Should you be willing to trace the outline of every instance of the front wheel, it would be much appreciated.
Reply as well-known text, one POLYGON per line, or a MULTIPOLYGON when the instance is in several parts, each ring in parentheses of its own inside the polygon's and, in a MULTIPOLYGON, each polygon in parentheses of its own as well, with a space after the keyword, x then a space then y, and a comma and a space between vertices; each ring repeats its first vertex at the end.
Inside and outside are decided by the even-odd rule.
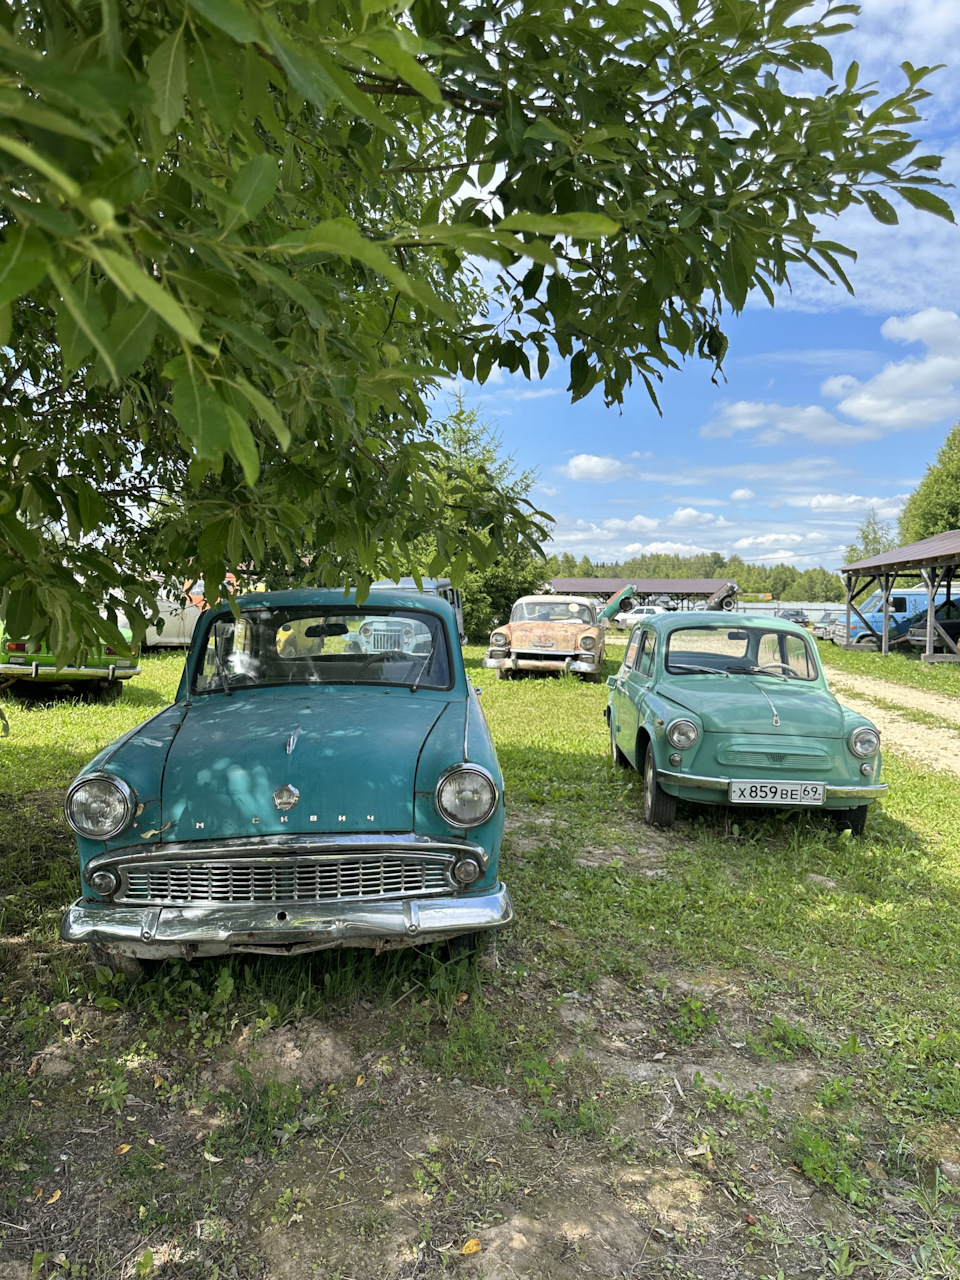
POLYGON ((643 811, 644 821, 649 825, 668 827, 674 825, 676 814, 676 798, 666 793, 659 783, 653 745, 648 741, 645 757, 643 775, 643 811))
POLYGON ((94 965, 105 967, 113 974, 123 973, 131 981, 154 973, 162 962, 160 959, 141 959, 123 954, 111 947, 98 943, 89 943, 90 957, 94 965))
POLYGON ((868 804, 848 809, 834 810, 831 814, 832 820, 839 831, 849 830, 853 836, 858 837, 862 835, 864 831, 868 813, 868 804))
POLYGON ((118 680, 113 681, 98 681, 92 682, 86 691, 89 701, 110 704, 117 702, 123 695, 123 684, 118 680))

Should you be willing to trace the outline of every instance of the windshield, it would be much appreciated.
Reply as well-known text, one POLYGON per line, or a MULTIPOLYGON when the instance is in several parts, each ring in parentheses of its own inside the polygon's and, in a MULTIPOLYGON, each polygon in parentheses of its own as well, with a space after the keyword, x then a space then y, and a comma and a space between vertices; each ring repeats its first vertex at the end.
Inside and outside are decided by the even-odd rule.
POLYGON ((401 609, 288 607, 243 610, 238 621, 229 615, 218 618, 207 635, 193 687, 194 693, 231 692, 236 688, 299 684, 384 684, 448 690, 452 685, 451 664, 442 620, 432 614, 401 609))
POLYGON ((578 621, 585 624, 594 625, 596 621, 593 608, 583 603, 560 599, 556 601, 538 602, 519 602, 515 604, 511 613, 511 622, 537 621, 542 622, 563 622, 578 621))
POLYGON ((816 680, 819 673, 810 643, 803 637, 761 626, 745 626, 732 629, 728 625, 702 626, 679 629, 670 633, 666 653, 666 671, 679 674, 705 673, 765 675, 790 679, 816 680))

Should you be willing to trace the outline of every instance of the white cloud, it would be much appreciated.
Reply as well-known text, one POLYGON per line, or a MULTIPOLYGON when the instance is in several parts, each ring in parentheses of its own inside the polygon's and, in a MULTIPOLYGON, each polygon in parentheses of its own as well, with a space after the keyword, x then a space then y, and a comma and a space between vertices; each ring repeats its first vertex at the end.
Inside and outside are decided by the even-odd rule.
POLYGON ((536 487, 538 493, 542 493, 544 496, 551 497, 555 496, 560 492, 557 488, 545 485, 539 484, 536 487))
POLYGON ((739 488, 730 493, 730 498, 735 501, 742 502, 748 501, 752 499, 756 496, 754 492, 748 488, 739 488))
POLYGON ((565 475, 572 480, 605 483, 628 477, 632 472, 631 465, 610 456, 601 456, 589 454, 579 454, 572 457, 563 469, 565 475))
POLYGON ((783 500, 787 505, 807 508, 815 512, 835 512, 863 515, 872 507, 881 518, 888 519, 898 516, 903 510, 908 494, 902 494, 883 496, 866 496, 855 494, 818 493, 809 495, 786 496, 783 500))
POLYGON ((660 520, 639 514, 627 520, 613 518, 607 519, 602 522, 604 529, 615 533, 623 533, 627 532, 644 533, 651 532, 659 526, 660 520))
POLYGON ((770 548, 780 544, 796 545, 804 542, 804 536, 797 534, 784 534, 778 532, 764 535, 742 537, 731 544, 737 551, 755 548, 770 548))
POLYGON ((692 544, 670 541, 655 541, 646 544, 638 543, 629 544, 622 548, 623 552, 630 555, 653 554, 663 554, 690 555, 708 553, 713 549, 692 544))
POLYGON ((676 509, 669 519, 670 524, 680 526, 700 526, 709 525, 716 526, 725 524, 724 519, 711 512, 705 512, 693 507, 684 507, 676 509))
POLYGON ((926 427, 960 414, 960 315, 953 311, 929 308, 906 317, 890 317, 880 329, 886 341, 924 344, 925 354, 887 363, 880 372, 863 382, 849 373, 834 375, 821 383, 821 395, 837 400, 840 417, 819 404, 794 405, 745 401, 724 404, 715 418, 701 427, 700 434, 706 438, 728 438, 740 433, 752 433, 754 445, 777 445, 796 435, 817 444, 859 443, 880 439, 893 432, 926 427))

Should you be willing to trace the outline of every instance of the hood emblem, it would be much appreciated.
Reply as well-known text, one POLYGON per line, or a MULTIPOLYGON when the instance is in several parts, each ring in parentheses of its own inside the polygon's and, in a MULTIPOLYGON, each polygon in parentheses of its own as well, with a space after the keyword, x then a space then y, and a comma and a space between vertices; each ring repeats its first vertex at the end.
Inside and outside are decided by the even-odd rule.
POLYGON ((298 725, 295 731, 291 734, 286 743, 286 752, 289 756, 293 752, 297 744, 298 739, 303 727, 298 725))
POLYGON ((299 790, 290 784, 284 784, 273 792, 273 800, 276 808, 282 812, 290 811, 298 804, 300 796, 299 790))

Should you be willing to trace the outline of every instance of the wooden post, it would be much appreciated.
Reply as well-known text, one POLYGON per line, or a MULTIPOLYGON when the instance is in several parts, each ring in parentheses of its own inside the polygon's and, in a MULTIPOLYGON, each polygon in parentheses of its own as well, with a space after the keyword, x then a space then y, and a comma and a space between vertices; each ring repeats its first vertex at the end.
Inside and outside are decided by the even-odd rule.
POLYGON ((889 638, 890 606, 891 574, 885 573, 882 578, 883 610, 881 650, 882 656, 889 656, 889 638))
POLYGON ((846 591, 846 635, 844 643, 844 647, 848 647, 850 643, 850 633, 852 622, 852 609, 853 577, 849 573, 844 576, 846 591))
POLYGON ((934 653, 935 621, 935 601, 937 582, 937 572, 935 568, 929 570, 921 568, 921 576, 927 587, 928 605, 926 624, 926 646, 924 656, 928 662, 934 653))

